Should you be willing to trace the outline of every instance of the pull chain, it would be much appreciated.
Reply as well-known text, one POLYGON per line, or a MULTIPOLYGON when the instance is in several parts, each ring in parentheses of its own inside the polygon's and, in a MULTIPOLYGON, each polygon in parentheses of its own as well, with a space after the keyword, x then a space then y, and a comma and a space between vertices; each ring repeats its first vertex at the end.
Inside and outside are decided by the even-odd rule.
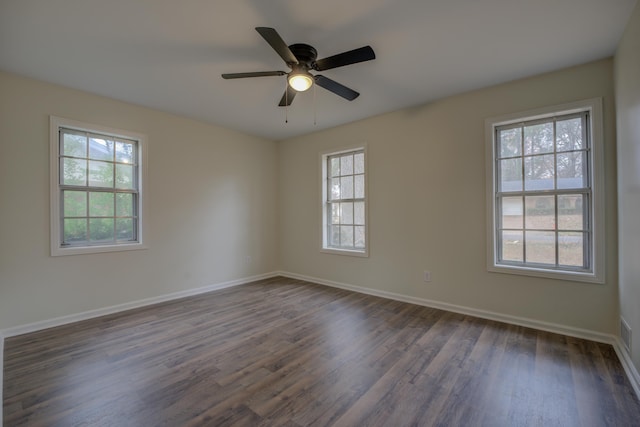
POLYGON ((288 123, 288 105, 289 107, 288 98, 288 82, 285 78, 285 119, 285 123, 288 123))
POLYGON ((314 113, 314 127, 317 123, 317 113, 316 94, 316 86, 314 83, 313 88, 313 95, 314 113))

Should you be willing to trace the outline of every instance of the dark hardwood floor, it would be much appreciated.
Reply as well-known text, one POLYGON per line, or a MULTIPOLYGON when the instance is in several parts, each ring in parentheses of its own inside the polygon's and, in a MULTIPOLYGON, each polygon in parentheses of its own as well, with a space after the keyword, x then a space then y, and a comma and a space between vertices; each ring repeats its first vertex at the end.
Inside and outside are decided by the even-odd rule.
POLYGON ((284 278, 277 278, 6 339, 4 359, 4 426, 267 426, 410 426, 640 426, 640 405, 611 346, 284 278))

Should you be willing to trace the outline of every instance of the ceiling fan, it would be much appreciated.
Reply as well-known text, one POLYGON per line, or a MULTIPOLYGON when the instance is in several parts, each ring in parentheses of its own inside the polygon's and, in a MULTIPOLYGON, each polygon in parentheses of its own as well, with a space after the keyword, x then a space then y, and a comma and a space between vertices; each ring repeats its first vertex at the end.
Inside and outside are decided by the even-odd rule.
POLYGON ((280 71, 270 71, 222 74, 222 78, 231 79, 287 75, 288 85, 278 106, 287 106, 291 104, 297 93, 309 89, 313 83, 350 101, 356 99, 360 94, 352 89, 322 75, 312 75, 309 70, 322 71, 375 59, 375 54, 371 46, 366 46, 317 60, 317 52, 315 48, 306 44, 293 44, 288 46, 274 28, 264 27, 256 27, 256 30, 280 56, 291 70, 290 72, 280 71))

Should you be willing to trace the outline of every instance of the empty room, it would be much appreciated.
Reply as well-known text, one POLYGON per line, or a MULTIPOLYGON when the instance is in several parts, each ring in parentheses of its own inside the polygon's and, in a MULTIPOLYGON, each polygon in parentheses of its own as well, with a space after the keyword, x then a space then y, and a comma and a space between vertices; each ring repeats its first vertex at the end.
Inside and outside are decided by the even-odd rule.
POLYGON ((298 2, 289 0, 189 1, 0 0, 0 375, 1 425, 12 426, 640 426, 640 81, 640 3, 636 0, 402 0, 298 2))

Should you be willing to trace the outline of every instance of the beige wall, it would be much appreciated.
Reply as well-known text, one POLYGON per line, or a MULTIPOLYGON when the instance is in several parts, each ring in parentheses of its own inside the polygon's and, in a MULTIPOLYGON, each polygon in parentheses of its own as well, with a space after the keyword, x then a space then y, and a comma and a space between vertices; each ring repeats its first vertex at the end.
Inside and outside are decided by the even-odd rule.
POLYGON ((640 372, 640 162, 640 4, 638 4, 628 24, 615 56, 615 84, 617 119, 618 159, 619 260, 620 313, 635 333, 635 337, 632 341, 633 347, 631 353, 635 366, 640 372))
POLYGON ((0 72, 0 329, 214 284, 274 271, 277 267, 276 194, 276 146, 273 142, 148 109, 0 72), (49 114, 142 133, 148 136, 148 178, 145 184, 149 219, 144 227, 148 250, 56 257, 49 257, 49 114))
POLYGON ((444 99, 427 105, 383 115, 322 132, 276 143, 163 113, 0 72, 0 291, 0 329, 278 270, 511 315, 606 333, 617 332, 617 306, 615 152, 612 60, 606 60, 444 99), (486 267, 484 120, 489 117, 599 96, 604 97, 607 186, 607 282, 601 285, 488 273, 486 267), (148 250, 61 257, 49 257, 48 154, 48 114, 144 133, 149 136, 148 217, 147 236, 148 250), (369 211, 371 251, 369 259, 320 253, 319 152, 368 143, 369 167, 369 211), (430 269, 434 280, 429 284, 422 283, 422 271, 430 269))
POLYGON ((279 194, 281 267, 284 271, 369 288, 606 333, 615 333, 617 312, 615 129, 612 60, 609 59, 452 97, 418 107, 399 111, 279 143, 279 194), (487 272, 486 263, 484 120, 490 117, 584 99, 603 96, 606 176, 606 230, 607 236, 606 285, 542 279, 487 272), (320 216, 319 152, 368 143, 370 258, 363 258, 333 255, 319 252, 320 216), (433 281, 428 284, 422 282, 423 270, 431 270, 433 281))

